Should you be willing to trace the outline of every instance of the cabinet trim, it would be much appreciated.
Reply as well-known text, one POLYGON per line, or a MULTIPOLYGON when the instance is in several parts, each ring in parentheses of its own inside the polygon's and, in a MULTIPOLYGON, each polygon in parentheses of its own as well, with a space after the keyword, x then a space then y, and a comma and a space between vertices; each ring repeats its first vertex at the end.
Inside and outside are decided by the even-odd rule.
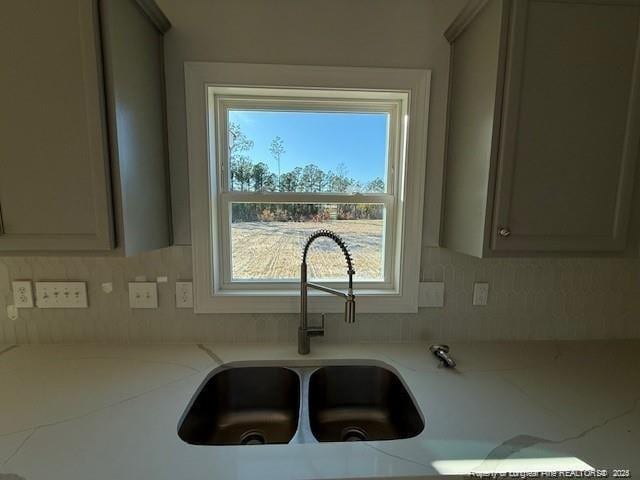
POLYGON ((87 111, 87 120, 90 125, 89 130, 92 161, 92 172, 95 212, 95 224, 96 228, 94 246, 85 247, 89 249, 111 250, 115 247, 114 233, 113 206, 112 202, 108 136, 106 117, 105 93, 102 60, 102 46, 100 32, 99 7, 96 1, 87 2, 83 0, 79 0, 79 6, 83 44, 83 57, 85 72, 87 111))
POLYGON ((510 21, 515 5, 519 2, 510 0, 503 0, 502 9, 498 58, 498 66, 495 103, 494 104, 494 119, 493 117, 491 148, 489 160, 489 170, 487 194, 487 201, 485 209, 485 225, 483 237, 483 245, 487 247, 490 243, 493 233, 488 226, 492 224, 496 203, 497 185, 501 177, 499 169, 499 163, 501 137, 505 120, 503 113, 506 107, 505 98, 505 93, 507 89, 507 67, 509 51, 510 21))
POLYGON ((459 35, 462 34, 467 27, 487 4, 490 0, 470 0, 461 11, 444 33, 444 36, 450 44, 453 44, 459 35))
POLYGON ((166 33, 172 26, 169 20, 155 2, 154 0, 135 0, 137 4, 143 11, 151 21, 158 30, 162 34, 166 33))
MULTIPOLYGON (((493 190, 495 183, 499 136, 502 119, 503 89, 507 51, 508 29, 512 0, 494 0, 494 5, 485 2, 475 10, 470 7, 471 3, 477 6, 479 2, 471 2, 467 7, 467 14, 463 11, 454 23, 457 27, 452 26, 448 31, 458 30, 450 41, 449 69, 444 156, 443 213, 440 226, 441 235, 439 244, 441 247, 457 249, 471 255, 483 256, 484 245, 488 243, 490 237, 487 226, 492 222, 493 190), (451 134, 454 130, 452 123, 453 105, 456 100, 454 93, 455 73, 454 66, 459 55, 459 45, 465 38, 473 21, 489 7, 500 5, 492 26, 497 31, 496 54, 496 63, 491 68, 495 75, 496 84, 490 95, 492 104, 491 112, 491 145, 486 157, 482 157, 488 164, 487 178, 479 181, 478 188, 484 190, 483 196, 486 197, 486 204, 482 206, 481 216, 482 232, 470 240, 470 236, 460 235, 446 227, 451 220, 448 190, 452 187, 447 180, 451 174, 451 166, 454 161, 452 157, 452 139, 451 134), (461 28, 462 17, 467 18, 461 28), (459 241, 464 238, 464 246, 459 241)), ((472 197, 465 197, 464 202, 470 202, 472 197)), ((484 96, 484 92, 475 95, 484 96)))

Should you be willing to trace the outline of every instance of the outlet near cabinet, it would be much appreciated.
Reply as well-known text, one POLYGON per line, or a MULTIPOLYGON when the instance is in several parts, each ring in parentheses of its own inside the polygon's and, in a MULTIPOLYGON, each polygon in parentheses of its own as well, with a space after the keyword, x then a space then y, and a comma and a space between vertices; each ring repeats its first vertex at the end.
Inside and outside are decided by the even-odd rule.
POLYGON ((12 285, 14 301, 15 308, 30 308, 34 307, 33 296, 31 281, 13 281, 12 285))
POLYGON ((158 309, 158 301, 157 284, 154 282, 129 282, 129 304, 131 309, 158 309))
POLYGON ((176 308, 193 308, 193 286, 192 282, 176 282, 176 308))
POLYGON ((38 308, 88 308, 86 282, 36 282, 36 304, 38 308))

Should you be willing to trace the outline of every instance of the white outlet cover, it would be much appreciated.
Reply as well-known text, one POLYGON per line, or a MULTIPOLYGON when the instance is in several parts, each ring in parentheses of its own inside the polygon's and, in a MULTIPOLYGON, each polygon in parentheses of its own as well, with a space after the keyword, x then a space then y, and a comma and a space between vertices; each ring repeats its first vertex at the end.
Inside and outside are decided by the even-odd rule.
POLYGON ((444 299, 445 287, 444 282, 421 282, 419 285, 419 298, 418 307, 444 307, 444 299))
POLYGON ((129 294, 129 306, 133 309, 158 309, 158 300, 157 283, 153 282, 129 282, 128 286, 129 294))
POLYGON ((36 292, 36 304, 38 308, 88 308, 87 290, 85 282, 35 282, 36 292))
POLYGON ((16 308, 33 308, 34 306, 33 293, 31 281, 13 281, 12 285, 14 304, 16 308))
POLYGON ((192 282, 176 282, 176 308, 193 308, 193 286, 192 282))
POLYGON ((489 283, 483 282, 474 282, 473 299, 473 306, 485 306, 488 304, 489 288, 489 283))

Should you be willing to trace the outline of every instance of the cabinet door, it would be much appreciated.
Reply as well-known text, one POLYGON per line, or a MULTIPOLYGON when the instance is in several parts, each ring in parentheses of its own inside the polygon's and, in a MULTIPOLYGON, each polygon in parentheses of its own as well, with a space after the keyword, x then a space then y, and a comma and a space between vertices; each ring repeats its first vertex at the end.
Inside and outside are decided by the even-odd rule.
POLYGON ((105 250, 112 247, 112 226, 102 84, 97 5, 93 0, 3 0, 0 21, 0 57, 3 63, 0 81, 0 205, 2 216, 2 229, 0 233, 0 251, 31 250, 49 251, 68 250, 105 250))
POLYGON ((513 1, 502 129, 491 246, 494 251, 561 252, 617 251, 625 248, 640 128, 638 103, 638 44, 640 9, 638 2, 628 1, 613 2, 566 0, 548 1, 513 1))
POLYGON ((163 35, 140 7, 136 0, 101 0, 100 6, 107 106, 109 114, 109 125, 113 179, 114 204, 121 232, 118 243, 126 255, 168 246, 171 239, 169 189, 167 178, 168 165, 165 145, 166 139, 164 93, 163 35))

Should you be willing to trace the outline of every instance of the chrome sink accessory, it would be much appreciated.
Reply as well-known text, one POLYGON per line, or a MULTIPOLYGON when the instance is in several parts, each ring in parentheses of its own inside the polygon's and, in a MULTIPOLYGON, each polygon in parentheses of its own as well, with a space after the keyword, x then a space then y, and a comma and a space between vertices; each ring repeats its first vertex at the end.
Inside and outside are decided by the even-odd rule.
POLYGON ((456 363, 453 359, 449 354, 450 348, 448 345, 440 345, 436 344, 429 347, 430 352, 434 354, 440 361, 440 366, 447 368, 456 368, 456 363))

